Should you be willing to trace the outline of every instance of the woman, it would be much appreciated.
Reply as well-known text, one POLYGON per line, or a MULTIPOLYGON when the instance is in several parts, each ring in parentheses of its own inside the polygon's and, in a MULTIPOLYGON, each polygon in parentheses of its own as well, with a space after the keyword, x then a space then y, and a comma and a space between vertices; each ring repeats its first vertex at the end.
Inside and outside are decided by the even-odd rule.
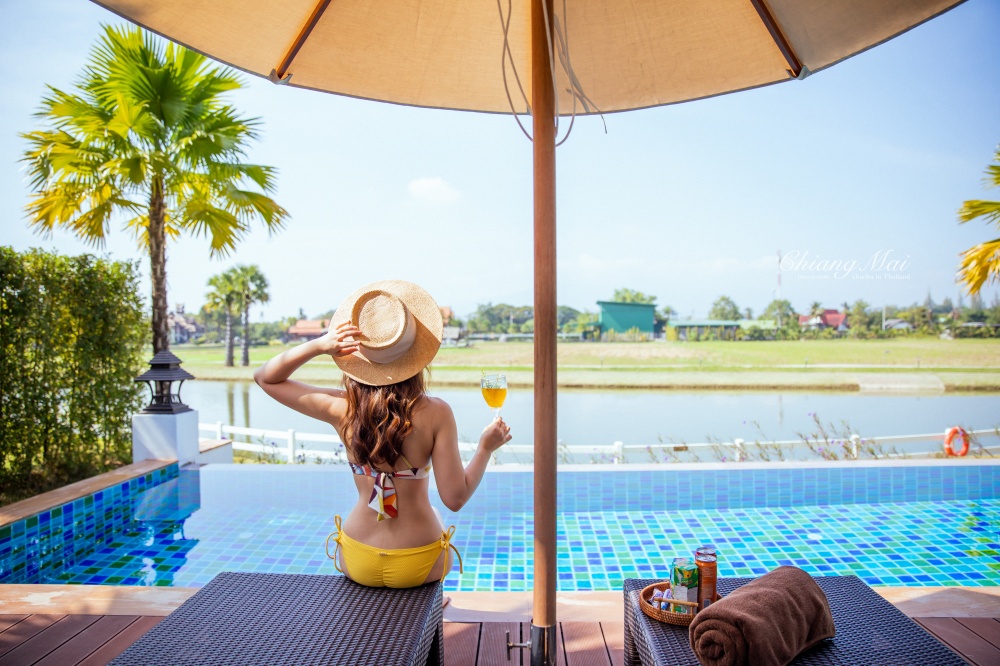
POLYGON ((450 510, 457 511, 471 498, 482 478, 491 455, 512 438, 507 425, 498 418, 485 427, 472 460, 464 468, 459 454, 456 422, 448 403, 425 394, 424 373, 440 346, 443 325, 439 307, 427 292, 410 282, 382 281, 362 287, 342 303, 332 318, 328 333, 274 357, 255 372, 254 379, 265 392, 288 407, 333 425, 344 443, 359 498, 344 522, 336 515, 337 531, 329 537, 337 543, 333 556, 338 569, 360 584, 378 587, 411 587, 442 579, 451 570, 450 541, 454 528, 445 529, 428 496, 428 476, 433 466, 439 497, 450 510), (343 372, 343 389, 312 386, 289 379, 294 372, 312 358, 330 354, 343 372))

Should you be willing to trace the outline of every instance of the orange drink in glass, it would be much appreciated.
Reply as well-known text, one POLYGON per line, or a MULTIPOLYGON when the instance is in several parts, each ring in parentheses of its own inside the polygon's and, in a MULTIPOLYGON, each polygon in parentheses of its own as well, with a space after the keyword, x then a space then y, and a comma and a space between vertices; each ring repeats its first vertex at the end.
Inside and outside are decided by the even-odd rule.
POLYGON ((494 418, 498 418, 500 409, 504 403, 507 392, 507 383, 506 376, 502 374, 483 374, 481 381, 481 388, 484 399, 489 407, 495 410, 494 418))

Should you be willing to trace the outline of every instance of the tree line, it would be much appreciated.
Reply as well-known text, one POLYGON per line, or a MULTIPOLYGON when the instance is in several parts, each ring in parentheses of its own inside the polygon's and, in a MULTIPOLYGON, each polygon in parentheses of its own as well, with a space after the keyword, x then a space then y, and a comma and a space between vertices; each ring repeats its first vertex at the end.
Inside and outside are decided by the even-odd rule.
MULTIPOLYGON (((905 321, 917 334, 939 334, 948 329, 960 337, 1000 337, 1000 299, 987 306, 979 294, 973 294, 967 305, 960 296, 957 305, 949 297, 937 304, 929 294, 923 303, 906 306, 886 305, 884 310, 859 299, 852 303, 844 302, 834 310, 846 315, 847 330, 843 332, 799 324, 800 314, 811 318, 823 315, 827 309, 818 300, 800 313, 786 299, 774 299, 755 317, 752 308, 742 308, 729 296, 719 296, 708 310, 708 320, 751 322, 740 335, 750 339, 791 339, 844 336, 856 338, 873 338, 899 335, 899 330, 884 330, 882 319, 905 321), (774 322, 776 327, 753 328, 752 321, 774 322), (964 323, 984 326, 961 327, 964 323)), ((258 265, 238 265, 209 279, 205 303, 195 319, 205 330, 198 342, 226 344, 226 365, 233 365, 235 341, 239 340, 242 350, 241 365, 249 365, 249 346, 286 340, 286 332, 297 320, 308 318, 301 308, 297 316, 289 316, 275 321, 254 323, 249 320, 252 305, 269 302, 268 281, 258 265)), ((464 320, 456 318, 449 323, 473 334, 509 335, 534 333, 534 315, 532 305, 481 304, 464 320)), ((566 306, 557 306, 557 326, 561 333, 597 339, 599 313, 566 306)), ((670 321, 677 321, 677 311, 669 305, 658 306, 656 296, 627 288, 619 288, 612 293, 611 301, 654 305, 654 332, 662 335, 670 321)), ((325 311, 312 319, 330 319, 334 311, 325 311)), ((713 339, 719 335, 710 331, 704 337, 713 339)))
MULTIPOLYGON (((960 297, 956 305, 949 297, 937 304, 929 294, 923 302, 906 306, 888 305, 883 309, 860 299, 852 303, 845 302, 835 309, 846 316, 848 330, 843 334, 857 338, 871 338, 899 334, 883 330, 882 318, 903 321, 910 325, 913 331, 922 334, 938 334, 948 329, 962 336, 1000 336, 1000 300, 995 298, 991 305, 986 306, 977 292, 969 298, 968 304, 960 297), (961 327, 962 324, 983 324, 982 327, 961 327)), ((828 308, 815 301, 804 312, 797 311, 787 299, 774 299, 756 318, 752 309, 740 307, 731 297, 722 295, 713 302, 708 312, 708 319, 719 321, 767 321, 776 323, 774 336, 783 339, 794 339, 838 335, 837 331, 800 325, 799 316, 805 315, 811 318, 821 316, 828 308)), ((478 306, 465 323, 467 330, 474 333, 508 334, 534 332, 533 306, 486 303, 478 306)), ((621 288, 614 291, 611 301, 654 305, 654 331, 661 334, 671 320, 676 321, 677 311, 669 305, 658 306, 656 296, 627 288, 621 288)), ((559 305, 558 324, 560 332, 587 336, 596 330, 599 313, 559 305)), ((748 333, 748 337, 765 337, 762 329, 748 333)))
MULTIPOLYGON (((924 301, 906 306, 887 305, 882 308, 872 305, 861 299, 850 303, 846 301, 833 310, 846 316, 846 331, 841 332, 831 329, 800 325, 800 314, 811 319, 822 316, 827 309, 819 302, 814 302, 803 312, 796 311, 789 301, 776 299, 771 302, 755 320, 776 322, 775 338, 790 339, 845 336, 862 339, 892 336, 900 333, 899 329, 883 328, 883 323, 892 320, 905 322, 917 334, 936 335, 948 330, 958 337, 1000 337, 1000 299, 995 298, 989 306, 985 305, 980 294, 973 293, 967 305, 960 296, 957 304, 947 297, 937 304, 929 293, 924 301)), ((728 296, 721 296, 714 302, 709 314, 709 319, 738 320, 754 320, 753 313, 749 308, 742 310, 728 296)), ((763 331, 752 331, 748 337, 762 337, 763 331)))

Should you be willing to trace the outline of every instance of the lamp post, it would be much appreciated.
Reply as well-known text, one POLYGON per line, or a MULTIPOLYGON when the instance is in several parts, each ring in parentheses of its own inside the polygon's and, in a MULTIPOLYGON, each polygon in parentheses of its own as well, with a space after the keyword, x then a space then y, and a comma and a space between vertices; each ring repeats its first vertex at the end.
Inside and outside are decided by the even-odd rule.
POLYGON ((185 380, 194 379, 194 376, 179 367, 182 361, 168 350, 159 352, 149 361, 150 369, 135 379, 136 382, 145 382, 150 389, 151 401, 141 412, 148 414, 176 414, 192 410, 182 402, 180 396, 180 388, 185 380), (172 392, 172 386, 173 382, 179 382, 176 393, 172 392))
POLYGON ((169 351, 165 350, 157 353, 149 363, 151 368, 134 380, 146 383, 150 391, 151 401, 141 412, 133 415, 133 462, 150 459, 163 460, 176 460, 182 465, 196 461, 199 455, 198 412, 183 403, 180 397, 180 388, 185 380, 194 379, 193 375, 180 368, 181 360, 169 351))

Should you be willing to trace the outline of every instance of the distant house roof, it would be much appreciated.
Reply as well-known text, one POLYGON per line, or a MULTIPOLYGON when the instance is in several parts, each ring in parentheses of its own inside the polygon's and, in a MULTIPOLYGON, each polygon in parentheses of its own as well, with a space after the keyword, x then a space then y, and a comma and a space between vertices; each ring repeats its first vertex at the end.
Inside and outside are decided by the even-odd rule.
POLYGON ((842 313, 835 309, 825 309, 821 315, 799 315, 799 324, 803 326, 811 326, 823 328, 833 328, 838 329, 847 327, 847 313, 842 313))
POLYGON ((896 318, 891 318, 885 320, 884 327, 886 329, 895 329, 906 330, 914 328, 910 323, 902 319, 896 318))
POLYGON ((287 334, 293 336, 320 336, 324 334, 329 323, 329 320, 314 320, 300 319, 288 329, 287 334))
POLYGON ((846 325, 847 314, 834 311, 826 311, 822 318, 827 325, 834 328, 838 328, 842 325, 846 325))

